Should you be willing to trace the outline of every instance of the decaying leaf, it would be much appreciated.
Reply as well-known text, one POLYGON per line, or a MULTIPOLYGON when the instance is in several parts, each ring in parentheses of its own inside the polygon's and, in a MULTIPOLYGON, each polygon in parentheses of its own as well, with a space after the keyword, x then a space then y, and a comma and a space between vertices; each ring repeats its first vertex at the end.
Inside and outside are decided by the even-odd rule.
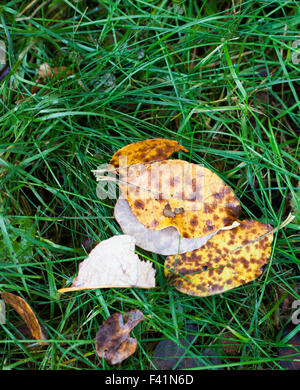
POLYGON ((65 66, 55 67, 51 68, 49 64, 47 63, 42 63, 39 68, 38 73, 39 77, 43 79, 48 79, 59 76, 61 78, 72 74, 72 71, 66 67, 65 66))
POLYGON ((140 260, 135 253, 135 239, 128 235, 117 235, 101 242, 92 250, 87 258, 83 262, 79 264, 79 271, 78 276, 74 279, 71 287, 58 290, 60 292, 100 288, 122 288, 127 287, 150 288, 155 287, 155 271, 150 261, 145 262, 140 260))
POLYGON ((174 370, 187 369, 201 367, 206 367, 210 369, 224 369, 222 368, 215 368, 212 366, 222 364, 221 360, 218 356, 217 352, 210 348, 205 348, 203 352, 196 355, 195 352, 191 358, 187 352, 190 346, 190 342, 188 342, 183 338, 179 339, 179 343, 183 345, 183 347, 179 346, 178 344, 171 340, 163 340, 158 343, 155 349, 152 357, 152 361, 158 370, 174 370))
POLYGON ((221 342, 222 348, 226 355, 233 356, 239 356, 241 353, 242 345, 240 340, 236 335, 229 331, 223 334, 221 340, 221 342))
MULTIPOLYGON (((279 356, 281 359, 279 362, 282 368, 290 370, 300 370, 300 332, 297 332, 286 344, 286 345, 279 348, 279 356)), ((285 329, 283 333, 283 338, 290 334, 288 333, 294 332, 295 328, 291 323, 285 329)))
MULTIPOLYGON (((26 301, 22 298, 12 293, 2 292, 1 296, 5 303, 11 306, 22 318, 26 324, 33 338, 38 340, 42 340, 47 339, 40 324, 31 308, 26 301)), ((39 341, 39 344, 43 345, 46 343, 43 341, 39 341)))
POLYGON ((171 340, 163 340, 159 342, 156 346, 152 357, 152 361, 156 369, 163 370, 185 369, 190 368, 195 368, 202 365, 199 360, 192 357, 186 356, 186 350, 190 344, 183 338, 178 340, 183 347, 179 346, 178 344, 171 340))
POLYGON ((124 168, 122 172, 122 178, 120 185, 122 192, 121 197, 127 200, 132 211, 139 221, 147 228, 154 230, 159 230, 171 226, 176 227, 182 237, 187 238, 201 237, 233 223, 240 213, 240 203, 230 188, 215 174, 207 168, 180 160, 166 160, 147 164, 140 164, 131 166, 126 169, 126 177, 124 168))
POLYGON ((121 313, 115 313, 105 320, 98 332, 96 338, 96 350, 98 355, 112 365, 120 363, 130 356, 136 351, 137 345, 137 340, 129 336, 132 329, 136 327, 138 323, 144 320, 145 318, 142 312, 138 310, 134 310, 123 314, 121 313))
POLYGON ((179 255, 168 256, 165 263, 165 275, 170 278, 170 282, 178 290, 188 295, 201 296, 207 296, 221 293, 249 282, 257 278, 263 271, 263 267, 267 263, 271 253, 271 245, 273 237, 271 226, 254 220, 240 221, 240 225, 234 229, 220 232, 211 239, 203 246, 197 250, 179 255))
MULTIPOLYGON (((143 224, 141 224, 131 210, 127 201, 127 200, 119 198, 114 209, 114 216, 121 228, 124 234, 132 235, 136 240, 136 245, 148 251, 163 255, 181 254, 199 248, 207 242, 211 238, 216 235, 219 230, 213 232, 202 237, 194 238, 184 238, 180 236, 176 228, 172 226, 159 230, 154 230, 146 228, 143 224)), ((229 229, 238 226, 238 222, 235 222, 231 225, 220 229, 229 229)))
POLYGON ((172 154, 181 150, 187 152, 189 151, 174 140, 162 139, 150 139, 146 140, 140 141, 139 142, 127 145, 116 152, 111 159, 110 164, 118 169, 120 161, 122 162, 121 166, 128 166, 134 164, 150 162, 155 161, 168 159, 172 154))
MULTIPOLYGON (((197 341, 198 337, 199 327, 194 324, 188 323, 183 330, 184 337, 180 338, 178 341, 168 340, 162 340, 157 343, 153 352, 151 359, 151 368, 155 367, 156 369, 163 370, 185 369, 190 368, 195 368, 204 364, 201 364, 201 359, 197 359, 193 353, 194 356, 190 356, 190 346, 197 341)), ((176 337, 174 334, 174 340, 176 337)))

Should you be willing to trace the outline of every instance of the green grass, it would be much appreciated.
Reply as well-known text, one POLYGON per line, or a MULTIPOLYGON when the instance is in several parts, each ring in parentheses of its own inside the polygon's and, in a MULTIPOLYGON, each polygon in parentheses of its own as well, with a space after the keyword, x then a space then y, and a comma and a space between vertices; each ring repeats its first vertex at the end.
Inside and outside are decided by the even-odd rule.
MULTIPOLYGON (((297 219, 275 234, 272 255, 265 273, 258 280, 217 296, 197 298, 182 294, 168 285, 163 274, 164 257, 137 250, 141 258, 153 260, 157 273, 157 288, 153 290, 127 289, 111 289, 58 294, 56 290, 69 284, 78 271, 78 265, 93 244, 122 232, 113 217, 114 200, 99 200, 96 194, 96 182, 91 170, 109 161, 113 153, 127 144, 149 138, 177 139, 190 153, 180 153, 179 158, 208 167, 233 188, 242 205, 242 219, 253 218, 278 227, 289 214, 291 198, 294 212, 299 212, 299 117, 300 64, 293 63, 293 42, 299 38, 300 11, 298 1, 141 1, 69 1, 65 0, 39 1, 19 15, 31 1, 11 0, 0 5, 0 39, 6 42, 10 75, 0 82, 1 103, 0 170, 1 179, 0 216, 0 290, 17 293, 29 302, 48 333, 49 346, 32 348, 18 328, 23 322, 13 310, 7 308, 7 323, 0 325, 0 367, 7 369, 153 369, 152 354, 158 341, 164 339, 178 340, 185 336, 186 323, 198 324, 198 338, 185 353, 200 360, 203 351, 208 345, 222 358, 224 369, 280 369, 278 354, 283 328, 291 319, 282 309, 283 293, 291 294, 292 300, 300 299, 294 289, 299 283, 299 223, 297 219), (110 367, 95 354, 94 341, 99 326, 112 312, 139 309, 148 317, 133 332, 138 341, 137 352, 120 365, 110 367), (49 80, 35 95, 31 92, 39 67, 44 61, 53 66, 67 66, 73 74, 59 81, 49 80), (220 347, 222 336, 230 329, 242 340, 242 354, 238 358, 224 355, 220 347)), ((212 368, 206 362, 204 368, 212 368)))

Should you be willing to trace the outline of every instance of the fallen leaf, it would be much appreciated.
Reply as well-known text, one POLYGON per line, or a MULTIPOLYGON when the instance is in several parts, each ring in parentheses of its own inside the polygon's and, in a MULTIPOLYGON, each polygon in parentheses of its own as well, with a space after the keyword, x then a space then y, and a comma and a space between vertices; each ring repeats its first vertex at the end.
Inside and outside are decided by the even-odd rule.
MULTIPOLYGON (((172 226, 159 230, 152 230, 147 228, 142 224, 138 220, 130 208, 126 199, 119 198, 114 209, 114 216, 121 228, 124 234, 132 235, 136 240, 136 245, 148 251, 163 255, 170 255, 179 253, 183 253, 197 249, 206 243, 211 238, 218 233, 218 230, 199 238, 184 238, 180 236, 176 228, 172 226)), ((239 222, 235 222, 228 227, 220 228, 223 229, 229 229, 237 226, 239 222)))
POLYGON ((59 76, 59 78, 64 78, 62 77, 68 76, 72 74, 72 71, 66 67, 65 66, 55 67, 51 68, 48 63, 42 63, 39 68, 38 73, 39 77, 43 79, 48 79, 53 78, 59 76))
MULTIPOLYGON (((40 340, 46 339, 45 335, 40 324, 31 308, 26 301, 22 298, 12 293, 2 292, 1 296, 5 303, 9 305, 21 316, 29 330, 33 338, 40 340)), ((45 341, 39 341, 39 344, 45 345, 45 341)))
POLYGON ((271 246, 273 235, 271 232, 272 227, 267 224, 252 220, 240 221, 240 225, 234 229, 220 232, 211 239, 203 246, 197 250, 179 255, 168 256, 165 263, 165 275, 170 279, 170 283, 178 290, 186 294, 196 296, 207 296, 221 293, 249 282, 257 278, 263 271, 263 267, 267 263, 271 253, 271 246))
POLYGON ((120 166, 127 166, 135 164, 155 161, 168 159, 172 154, 181 150, 187 152, 189 151, 174 140, 162 139, 149 139, 147 140, 139 141, 139 142, 127 145, 116 152, 111 159, 110 163, 113 167, 117 168, 120 166), (121 161, 121 165, 119 164, 121 161))
MULTIPOLYGON (((279 348, 279 356, 282 360, 278 361, 282 368, 290 370, 300 370, 300 332, 297 332, 287 343, 287 345, 279 348)), ((283 333, 283 338, 287 336, 289 333, 294 331, 295 327, 289 324, 286 328, 283 333)))
POLYGON ((190 344, 196 342, 198 338, 199 329, 197 325, 190 323, 188 323, 183 330, 185 336, 179 339, 178 343, 172 340, 162 340, 157 343, 153 352, 151 360, 155 367, 160 370, 168 370, 179 369, 194 368, 201 365, 199 360, 194 357, 190 357, 186 350, 190 344))
POLYGON ((57 291, 62 293, 70 291, 101 288, 122 288, 126 287, 151 288, 155 288, 155 271, 150 261, 145 262, 140 260, 135 253, 135 239, 128 235, 117 235, 101 242, 92 250, 87 258, 83 262, 79 264, 79 271, 78 276, 74 279, 71 287, 67 288, 63 288, 57 291))
POLYGON ((108 363, 113 365, 121 363, 135 352, 137 347, 137 340, 129 336, 132 329, 136 327, 138 323, 144 320, 145 318, 142 312, 138 310, 134 310, 123 314, 121 313, 115 313, 105 320, 98 332, 96 338, 96 349, 98 356, 105 359, 108 363))
POLYGON ((128 167, 126 177, 122 169, 122 178, 119 184, 122 192, 121 197, 127 200, 132 211, 139 221, 148 229, 159 230, 171 226, 176 227, 182 237, 187 238, 201 237, 233 223, 240 213, 240 203, 230 188, 215 174, 207 168, 180 160, 166 160, 147 164, 140 164, 128 167))
POLYGON ((221 339, 221 343, 223 350, 224 351, 226 355, 233 356, 239 356, 241 352, 241 348, 242 346, 240 341, 237 336, 232 333, 232 332, 229 331, 225 333, 224 334, 221 339))
POLYGON ((190 368, 195 368, 201 365, 200 362, 193 357, 188 357, 186 353, 186 349, 189 345, 185 339, 182 338, 178 340, 180 345, 171 340, 163 340, 159 342, 156 346, 152 357, 152 361, 156 369, 163 370, 185 369, 190 368))
POLYGON ((186 340, 182 338, 183 339, 179 339, 179 343, 183 345, 183 347, 179 346, 178 344, 171 340, 164 340, 159 342, 156 347, 153 354, 152 360, 155 366, 159 370, 176 370, 193 368, 202 367, 209 365, 209 369, 213 369, 212 365, 217 365, 222 364, 221 360, 212 349, 208 348, 204 349, 203 353, 198 353, 196 357, 187 357, 186 350, 189 346, 186 340), (206 364, 202 361, 204 360, 206 364))

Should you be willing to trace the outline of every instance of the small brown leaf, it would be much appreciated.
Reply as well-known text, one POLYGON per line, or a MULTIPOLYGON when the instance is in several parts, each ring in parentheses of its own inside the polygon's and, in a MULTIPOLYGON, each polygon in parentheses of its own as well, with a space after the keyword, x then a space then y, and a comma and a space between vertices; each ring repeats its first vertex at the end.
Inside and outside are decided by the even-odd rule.
MULTIPOLYGON (((12 293, 2 292, 1 296, 5 303, 11 306, 22 318, 26 324, 31 334, 35 339, 40 340, 46 339, 40 324, 31 308, 26 301, 22 298, 12 293)), ((39 344, 45 345, 45 342, 39 340, 39 344)))
POLYGON ((135 353, 137 346, 137 340, 131 337, 130 338, 130 333, 134 327, 136 327, 138 323, 144 320, 145 318, 142 312, 138 310, 134 310, 123 314, 121 313, 115 313, 105 320, 98 332, 96 338, 96 349, 98 356, 105 359, 110 364, 114 365, 122 362, 134 353, 135 353))
POLYGON ((110 164, 117 169, 120 165, 121 159, 122 161, 121 166, 127 166, 135 164, 155 161, 168 159, 172 154, 181 150, 187 152, 189 151, 174 140, 162 139, 150 139, 146 140, 140 141, 139 142, 127 145, 116 152, 111 159, 110 164))

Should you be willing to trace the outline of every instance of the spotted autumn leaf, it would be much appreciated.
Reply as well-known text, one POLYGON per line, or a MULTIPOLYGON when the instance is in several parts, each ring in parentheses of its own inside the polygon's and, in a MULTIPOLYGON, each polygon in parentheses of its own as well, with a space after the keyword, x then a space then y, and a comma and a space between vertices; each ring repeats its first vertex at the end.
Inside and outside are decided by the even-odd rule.
MULTIPOLYGON (((219 231, 219 230, 213 232, 202 237, 194 238, 184 238, 180 236, 176 228, 172 226, 159 230, 155 230, 149 229, 140 223, 130 208, 126 199, 119 198, 114 209, 114 216, 121 228, 124 234, 132 235, 136 240, 136 245, 148 251, 163 255, 169 255, 191 251, 197 249, 203 245, 219 231)), ((236 221, 228 227, 224 227, 220 229, 232 228, 239 225, 236 221)))
POLYGON ((234 229, 220 232, 199 249, 176 256, 177 255, 168 256, 165 263, 165 275, 169 279, 171 284, 178 290, 189 295, 205 297, 211 295, 218 294, 252 281, 262 274, 264 266, 268 263, 271 252, 271 245, 273 237, 271 225, 252 220, 240 221, 240 225, 234 229))
POLYGON ((155 272, 151 262, 147 262, 141 261, 135 253, 135 239, 128 235, 117 235, 101 242, 92 250, 87 258, 83 262, 79 264, 79 271, 78 275, 73 281, 72 286, 57 290, 62 293, 80 290, 102 288, 124 288, 128 287, 149 288, 155 287, 155 272))
POLYGON ((149 229, 160 230, 172 226, 176 227, 180 235, 185 238, 194 238, 204 236, 232 223, 240 213, 240 204, 233 192, 217 175, 208 169, 199 165, 180 160, 166 160, 147 164, 141 164, 128 167, 126 177, 123 170, 122 179, 119 184, 122 192, 121 197, 127 200, 132 211, 140 223, 149 229))
POLYGON ((110 164, 116 168, 120 167, 120 161, 122 166, 128 166, 134 164, 151 162, 155 161, 168 159, 172 154, 181 150, 187 152, 189 151, 174 140, 164 139, 147 139, 139 142, 127 145, 116 152, 111 159, 110 164))
POLYGON ((29 331, 33 338, 40 340, 38 344, 44 345, 45 343, 44 341, 40 341, 46 339, 46 337, 40 324, 36 316, 31 308, 25 300, 19 296, 11 293, 5 292, 1 292, 1 296, 5 303, 12 307, 21 317, 24 321, 29 331))
POLYGON ((139 323, 145 319, 145 318, 142 312, 138 310, 134 310, 123 314, 121 313, 115 313, 105 320, 101 327, 100 327, 96 337, 96 351, 98 355, 112 365, 119 364, 130 356, 136 351, 137 345, 137 340, 131 337, 130 338, 130 333, 139 323))

